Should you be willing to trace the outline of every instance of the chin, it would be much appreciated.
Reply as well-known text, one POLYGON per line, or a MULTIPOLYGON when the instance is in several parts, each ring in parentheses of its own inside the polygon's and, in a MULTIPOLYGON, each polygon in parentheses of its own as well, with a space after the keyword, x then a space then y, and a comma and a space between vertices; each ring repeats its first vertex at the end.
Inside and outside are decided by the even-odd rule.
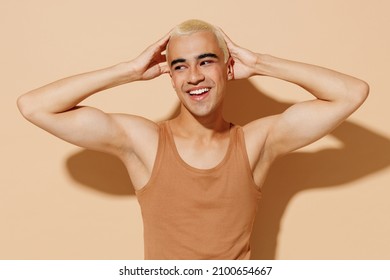
POLYGON ((199 118, 203 118, 212 116, 216 114, 216 110, 208 109, 206 110, 190 110, 190 112, 194 117, 199 118))

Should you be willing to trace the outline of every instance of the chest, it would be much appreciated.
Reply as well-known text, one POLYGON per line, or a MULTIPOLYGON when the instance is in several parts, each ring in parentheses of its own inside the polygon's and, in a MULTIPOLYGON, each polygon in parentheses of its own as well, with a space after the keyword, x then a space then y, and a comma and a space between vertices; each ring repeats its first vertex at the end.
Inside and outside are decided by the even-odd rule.
POLYGON ((224 159, 226 157, 230 147, 230 143, 229 138, 213 141, 207 143, 197 140, 192 140, 174 137, 174 146, 173 148, 179 159, 189 166, 200 169, 210 169, 215 167, 219 165, 224 159))

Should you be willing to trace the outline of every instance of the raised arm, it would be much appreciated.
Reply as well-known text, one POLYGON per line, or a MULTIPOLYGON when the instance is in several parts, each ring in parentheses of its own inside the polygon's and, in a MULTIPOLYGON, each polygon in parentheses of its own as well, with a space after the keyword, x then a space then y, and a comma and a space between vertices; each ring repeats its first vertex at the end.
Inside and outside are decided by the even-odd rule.
POLYGON ((263 154, 272 159, 302 147, 311 143, 327 134, 343 121, 359 107, 367 97, 369 90, 367 83, 358 79, 332 70, 317 66, 274 57, 269 55, 257 54, 236 45, 225 35, 225 39, 234 62, 234 75, 235 79, 246 78, 257 75, 268 76, 290 82, 302 87, 313 95, 315 99, 295 104, 280 115, 273 116, 248 124, 248 131, 254 135, 259 131, 258 135, 263 142, 263 154), (265 130, 267 135, 261 136, 265 130))
POLYGON ((291 82, 300 86, 310 92, 316 99, 298 103, 292 106, 279 116, 274 117, 266 142, 267 146, 274 156, 278 156, 289 152, 309 144, 315 141, 329 133, 350 115, 363 103, 367 96, 369 89, 366 83, 356 78, 328 69, 303 63, 290 61, 265 55, 258 55, 257 72, 260 75, 265 75, 291 82))
POLYGON ((96 108, 77 106, 81 101, 94 94, 103 90, 134 81, 153 79, 169 71, 164 62, 166 57, 160 53, 164 51, 169 38, 169 33, 157 42, 149 47, 134 60, 103 69, 77 75, 60 80, 31 91, 19 97, 17 104, 19 109, 25 118, 39 127, 69 142, 82 147, 108 152, 115 153, 129 143, 128 139, 128 131, 123 128, 133 122, 135 127, 139 118, 117 114, 107 114, 96 108))

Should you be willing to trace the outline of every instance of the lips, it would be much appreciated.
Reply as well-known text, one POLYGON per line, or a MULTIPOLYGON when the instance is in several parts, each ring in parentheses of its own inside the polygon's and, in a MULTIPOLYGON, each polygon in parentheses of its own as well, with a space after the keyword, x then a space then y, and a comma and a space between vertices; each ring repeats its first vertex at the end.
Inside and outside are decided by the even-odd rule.
POLYGON ((211 88, 207 87, 196 87, 198 88, 193 88, 187 91, 187 92, 192 100, 198 101, 202 100, 208 96, 208 92, 209 93, 211 88))
POLYGON ((209 91, 211 89, 207 88, 198 88, 200 89, 196 89, 189 91, 190 96, 191 95, 201 95, 209 91))

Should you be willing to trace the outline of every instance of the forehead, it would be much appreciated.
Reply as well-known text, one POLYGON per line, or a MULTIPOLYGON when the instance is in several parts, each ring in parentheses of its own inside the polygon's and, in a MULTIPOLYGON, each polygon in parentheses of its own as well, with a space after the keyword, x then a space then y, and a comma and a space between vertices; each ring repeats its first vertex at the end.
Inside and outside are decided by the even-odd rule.
POLYGON ((201 31, 189 35, 175 36, 171 37, 169 42, 168 49, 168 62, 178 58, 190 59, 198 56, 204 53, 215 53, 219 57, 223 57, 223 52, 218 43, 216 36, 212 32, 206 31, 201 31))

